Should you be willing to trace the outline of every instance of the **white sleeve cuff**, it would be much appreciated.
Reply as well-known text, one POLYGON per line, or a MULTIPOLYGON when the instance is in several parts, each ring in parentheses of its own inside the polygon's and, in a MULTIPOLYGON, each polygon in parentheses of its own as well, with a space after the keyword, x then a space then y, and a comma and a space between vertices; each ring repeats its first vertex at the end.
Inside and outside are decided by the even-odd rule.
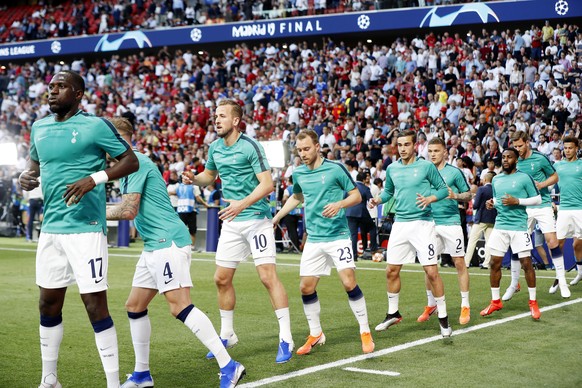
POLYGON ((108 182, 109 180, 109 178, 107 174, 104 170, 100 170, 102 171, 99 171, 90 175, 93 180, 94 180, 96 186, 97 185, 102 184, 108 182))
POLYGON ((519 203, 519 205, 524 206, 532 206, 541 204, 542 201, 541 196, 542 195, 536 195, 538 196, 527 198, 522 198, 518 199, 519 203))

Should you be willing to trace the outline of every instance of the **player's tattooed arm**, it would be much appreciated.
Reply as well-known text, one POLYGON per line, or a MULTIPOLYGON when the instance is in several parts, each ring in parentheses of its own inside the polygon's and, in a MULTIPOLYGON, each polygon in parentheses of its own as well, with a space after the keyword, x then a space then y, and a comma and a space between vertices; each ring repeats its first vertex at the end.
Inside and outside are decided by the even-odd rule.
POLYGON ((141 194, 137 193, 132 193, 128 194, 124 194, 122 197, 122 203, 112 206, 108 206, 106 212, 106 218, 109 220, 133 220, 137 216, 140 206, 141 194))
POLYGON ((449 194, 448 199, 453 199, 459 202, 467 202, 471 200, 472 198, 472 192, 468 191, 461 193, 455 193, 449 186, 448 191, 449 189, 449 194))

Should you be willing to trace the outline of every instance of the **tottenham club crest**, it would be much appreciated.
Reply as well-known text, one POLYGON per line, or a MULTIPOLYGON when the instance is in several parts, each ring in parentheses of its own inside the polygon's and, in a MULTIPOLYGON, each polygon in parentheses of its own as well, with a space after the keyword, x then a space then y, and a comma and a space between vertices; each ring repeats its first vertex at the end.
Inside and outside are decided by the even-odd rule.
POLYGON ((79 133, 75 130, 74 129, 72 133, 73 137, 71 140, 71 143, 75 144, 77 141, 76 137, 79 133))

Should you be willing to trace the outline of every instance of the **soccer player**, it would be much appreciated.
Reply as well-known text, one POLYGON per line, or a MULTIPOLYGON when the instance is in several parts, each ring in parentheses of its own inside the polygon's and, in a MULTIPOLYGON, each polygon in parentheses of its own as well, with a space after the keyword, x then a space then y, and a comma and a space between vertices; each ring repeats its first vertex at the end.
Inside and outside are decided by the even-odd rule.
MULTIPOLYGON (((428 142, 428 153, 430 161, 435 165, 448 188, 449 194, 447 198, 436 202, 431 205, 433 217, 436 225, 435 229, 438 239, 438 247, 437 252, 451 255, 458 274, 458 279, 461 295, 461 313, 459 319, 461 325, 467 324, 470 320, 469 285, 469 275, 464 258, 465 253, 464 238, 458 206, 458 202, 468 202, 472 197, 469 186, 462 171, 446 162, 447 158, 447 150, 444 142, 440 137, 435 137, 428 142)), ((423 312, 418 318, 418 322, 427 321, 437 308, 427 275, 425 275, 425 280, 428 303, 423 312)))
POLYGON ((489 305, 479 313, 484 317, 503 308, 499 288, 501 276, 501 266, 503 257, 510 247, 518 257, 524 270, 529 294, 529 306, 532 318, 536 320, 540 319, 541 315, 536 298, 536 277, 532 264, 530 254, 532 247, 531 236, 528 231, 526 206, 535 206, 542 202, 540 194, 533 179, 527 174, 518 170, 516 166, 519 153, 515 148, 509 147, 502 153, 502 163, 503 173, 495 176, 492 182, 493 190, 493 198, 487 201, 487 208, 497 208, 497 215, 494 228, 487 243, 491 252, 490 273, 490 280, 492 299, 489 305))
POLYGON ((42 378, 39 388, 61 388, 57 373, 58 354, 63 335, 62 310, 68 285, 76 283, 95 333, 95 340, 101 359, 109 388, 119 388, 118 348, 116 330, 108 309, 106 297, 108 260, 105 211, 105 183, 111 179, 118 179, 138 170, 138 160, 126 142, 120 138, 112 124, 105 120, 83 112, 78 108, 85 91, 84 79, 73 71, 61 71, 53 76, 48 86, 48 104, 53 114, 35 122, 32 127, 29 158, 26 169, 20 176, 19 181, 24 190, 29 191, 38 186, 38 176, 42 177, 42 187, 45 204, 44 219, 39 239, 36 257, 36 282, 40 290, 40 337, 42 364, 42 378), (106 152, 120 160, 115 166, 106 169, 106 152))
MULTIPOLYGON (((274 187, 270 170, 264 150, 260 144, 239 131, 243 109, 235 100, 221 99, 214 116, 216 130, 219 138, 210 145, 208 160, 202 173, 195 175, 191 172, 183 172, 184 182, 204 186, 214 182, 219 173, 222 181, 224 201, 230 204, 219 212, 219 219, 224 220, 216 254, 216 269, 214 278, 218 291, 218 300, 221 318, 221 327, 220 336, 226 347, 234 346, 238 341, 233 325, 236 298, 233 280, 237 266, 251 254, 259 276, 268 292, 279 323, 279 347, 275 362, 282 363, 289 361, 294 346, 291 333, 287 293, 276 272, 276 250, 270 208, 266 198, 274 187)), ((206 358, 212 358, 213 354, 209 353, 206 358)))
POLYGON ((324 158, 320 155, 321 149, 316 132, 311 130, 303 130, 297 136, 296 148, 304 164, 293 171, 293 194, 272 220, 275 225, 292 210, 304 201, 307 233, 308 237, 302 254, 300 266, 300 286, 304 310, 310 330, 306 343, 297 350, 297 354, 302 355, 309 354, 315 345, 322 345, 327 341, 320 322, 320 304, 316 290, 320 277, 330 275, 332 266, 336 267, 340 279, 348 296, 349 304, 359 324, 363 353, 371 353, 375 346, 370 333, 365 298, 356 281, 354 261, 357 253, 353 251, 348 225, 344 209, 360 203, 361 199, 360 193, 347 169, 342 165, 324 158))
MULTIPOLYGON (((566 282, 563 255, 557 239, 554 213, 548 187, 558 182, 559 177, 548 158, 544 155, 531 149, 529 135, 523 131, 517 131, 511 136, 513 147, 518 150, 520 156, 517 165, 517 169, 526 173, 531 176, 540 192, 542 200, 540 205, 527 208, 528 220, 528 229, 531 235, 536 222, 544 236, 549 249, 556 272, 556 280, 548 292, 554 294, 559 287, 562 298, 569 298, 571 293, 566 282)), ((503 296, 504 301, 511 299, 514 293, 519 290, 519 282, 520 265, 513 254, 511 262, 511 283, 503 296)))
POLYGON ((582 161, 577 156, 579 148, 579 141, 576 137, 567 136, 563 140, 565 159, 555 164, 554 166, 559 176, 560 182, 560 205, 556 224, 557 236, 562 250, 566 238, 574 238, 573 245, 577 268, 577 275, 570 283, 570 285, 577 285, 582 279, 582 161))
POLYGON ((375 331, 382 331, 400 322, 402 317, 399 311, 399 295, 401 286, 400 273, 403 263, 413 263, 417 256, 427 276, 436 302, 440 328, 443 337, 450 337, 452 333, 447 314, 443 282, 438 272, 437 261, 437 238, 430 204, 447 197, 449 193, 446 185, 434 164, 423 159, 418 158, 415 153, 416 133, 410 130, 405 130, 397 135, 397 143, 400 160, 387 168, 384 192, 370 201, 370 207, 389 201, 393 196, 396 201, 395 218, 386 255, 388 264, 386 270, 387 280, 388 310, 385 320, 376 326, 375 331))
MULTIPOLYGON (((140 166, 138 171, 120 180, 123 202, 107 208, 106 214, 108 220, 135 220, 136 228, 144 240, 144 249, 137 264, 130 293, 126 304, 135 356, 135 369, 121 388, 138 388, 153 387, 154 383, 150 373, 149 362, 151 328, 148 312, 148 306, 158 292, 164 295, 170 307, 171 314, 184 323, 215 356, 220 368, 221 387, 235 386, 245 373, 245 367, 230 358, 211 322, 203 312, 192 304, 190 293, 192 285, 190 274, 191 252, 191 241, 188 231, 171 205, 164 181, 155 164, 145 155, 136 152, 140 166)), ((115 118, 111 120, 124 140, 130 143, 133 132, 133 126, 126 118, 115 118)))

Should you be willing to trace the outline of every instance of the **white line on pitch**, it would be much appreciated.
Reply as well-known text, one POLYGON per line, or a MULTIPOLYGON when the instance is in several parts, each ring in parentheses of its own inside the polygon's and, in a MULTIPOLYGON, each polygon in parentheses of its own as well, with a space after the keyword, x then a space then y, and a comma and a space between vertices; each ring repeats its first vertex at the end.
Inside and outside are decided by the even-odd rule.
POLYGON ((344 370, 354 372, 364 373, 380 375, 395 376, 400 376, 400 373, 396 372, 389 371, 373 370, 367 369, 363 369, 351 367, 346 367, 342 369, 344 370))
MULTIPOLYGON (((276 376, 271 377, 240 385, 241 388, 257 387, 281 381, 288 380, 292 378, 306 375, 337 367, 341 367, 349 364, 386 355, 437 341, 442 340, 441 334, 430 337, 421 339, 376 351, 368 354, 355 356, 299 370, 276 376)), ((480 324, 467 328, 454 331, 452 336, 456 336, 517 320, 522 318, 531 317, 529 312, 505 318, 480 324)), ((582 298, 572 300, 539 309, 543 312, 582 302, 582 298)))

